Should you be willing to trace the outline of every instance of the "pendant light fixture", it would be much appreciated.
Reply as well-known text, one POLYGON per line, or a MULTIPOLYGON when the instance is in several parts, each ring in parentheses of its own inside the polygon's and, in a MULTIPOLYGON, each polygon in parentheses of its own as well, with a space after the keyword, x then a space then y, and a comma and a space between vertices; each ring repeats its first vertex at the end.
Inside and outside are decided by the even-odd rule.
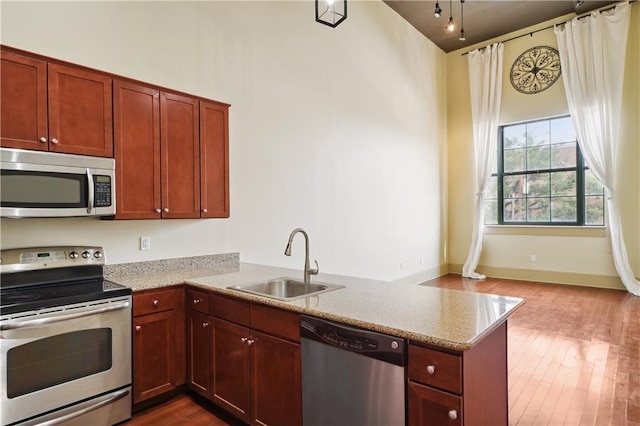
POLYGON ((436 1, 434 15, 435 18, 440 18, 441 16, 442 9, 441 8, 438 1, 436 1))
POLYGON ((461 26, 459 38, 460 41, 465 41, 466 39, 465 33, 464 30, 464 21, 463 6, 465 2, 465 0, 460 0, 461 18, 461 26))
POLYGON ((347 18, 347 0, 315 0, 315 4, 316 22, 329 26, 334 28, 347 18))
POLYGON ((446 27, 446 28, 449 32, 453 32, 455 28, 455 25, 453 20, 452 11, 452 0, 449 0, 450 6, 450 16, 449 21, 446 27))

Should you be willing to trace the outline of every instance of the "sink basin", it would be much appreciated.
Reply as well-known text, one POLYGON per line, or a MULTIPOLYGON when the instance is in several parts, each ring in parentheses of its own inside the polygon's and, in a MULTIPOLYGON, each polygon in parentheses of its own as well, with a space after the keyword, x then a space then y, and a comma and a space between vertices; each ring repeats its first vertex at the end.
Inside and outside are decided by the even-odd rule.
POLYGON ((307 284, 302 281, 286 277, 281 277, 261 282, 242 285, 235 285, 226 288, 252 294, 271 298, 284 301, 290 301, 339 289, 345 287, 341 285, 322 283, 311 283, 307 284))

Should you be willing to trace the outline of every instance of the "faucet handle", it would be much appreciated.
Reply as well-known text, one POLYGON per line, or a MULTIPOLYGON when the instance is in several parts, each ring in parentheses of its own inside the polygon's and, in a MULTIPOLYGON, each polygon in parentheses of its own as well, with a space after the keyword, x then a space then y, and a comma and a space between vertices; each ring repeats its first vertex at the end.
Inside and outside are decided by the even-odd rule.
POLYGON ((317 275, 319 272, 319 266, 317 260, 314 260, 316 267, 316 269, 309 269, 308 272, 311 275, 317 275))

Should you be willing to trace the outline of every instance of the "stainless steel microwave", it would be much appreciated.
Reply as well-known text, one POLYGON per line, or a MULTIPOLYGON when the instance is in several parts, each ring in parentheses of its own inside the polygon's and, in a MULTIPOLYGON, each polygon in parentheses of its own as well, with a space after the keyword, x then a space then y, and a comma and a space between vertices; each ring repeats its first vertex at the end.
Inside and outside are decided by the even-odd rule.
POLYGON ((0 217, 66 217, 89 216, 107 216, 115 214, 115 159, 107 158, 14 149, 0 148, 0 217))

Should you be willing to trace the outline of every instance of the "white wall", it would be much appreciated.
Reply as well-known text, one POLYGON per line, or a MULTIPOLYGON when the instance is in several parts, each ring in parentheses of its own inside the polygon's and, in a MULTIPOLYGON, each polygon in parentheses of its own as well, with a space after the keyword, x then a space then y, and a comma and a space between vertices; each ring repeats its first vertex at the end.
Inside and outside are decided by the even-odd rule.
POLYGON ((290 232, 296 227, 304 227, 311 236, 311 259, 317 259, 323 272, 390 280, 417 273, 432 278, 445 264, 446 214, 446 56, 381 1, 350 1, 348 19, 335 29, 314 23, 313 1, 279 2, 2 2, 1 35, 3 44, 230 103, 230 151, 231 219, 219 220, 101 221, 92 219, 2 220, 2 248, 54 244, 88 243, 105 246, 111 263, 238 251, 241 261, 302 268, 303 241, 295 241, 292 259, 282 255, 290 232), (138 236, 151 235, 152 251, 138 251, 138 236))

